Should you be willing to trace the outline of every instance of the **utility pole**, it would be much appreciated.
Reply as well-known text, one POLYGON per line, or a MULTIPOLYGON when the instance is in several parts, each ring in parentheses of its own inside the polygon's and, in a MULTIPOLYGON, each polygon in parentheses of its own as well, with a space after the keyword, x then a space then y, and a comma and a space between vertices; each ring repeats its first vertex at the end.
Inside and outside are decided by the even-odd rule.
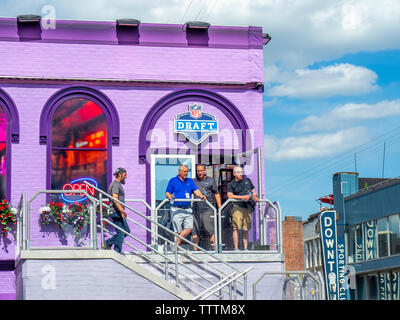
POLYGON ((382 174, 382 178, 384 178, 384 174, 385 162, 385 156, 386 142, 384 142, 383 157, 383 161, 382 174))
POLYGON ((355 172, 357 172, 357 162, 356 153, 354 153, 354 158, 355 172))

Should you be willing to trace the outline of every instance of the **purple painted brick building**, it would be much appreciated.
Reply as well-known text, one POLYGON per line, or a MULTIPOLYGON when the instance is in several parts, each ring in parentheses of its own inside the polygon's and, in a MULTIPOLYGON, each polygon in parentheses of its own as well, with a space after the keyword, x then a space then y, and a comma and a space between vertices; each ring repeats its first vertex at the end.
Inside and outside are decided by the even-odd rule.
MULTIPOLYGON (((2 162, 1 173, 1 197, 9 200, 15 207, 24 191, 29 200, 37 191, 46 189, 75 188, 73 180, 82 177, 92 177, 104 191, 113 178, 112 173, 117 167, 123 167, 129 172, 125 190, 128 199, 144 199, 153 206, 162 199, 172 160, 207 164, 207 173, 222 183, 226 173, 236 161, 234 155, 260 147, 263 160, 263 46, 269 40, 260 27, 243 27, 175 25, 141 23, 137 24, 129 20, 113 22, 71 21, 56 21, 55 28, 44 28, 38 20, 2 18, 0 22, 0 121, 2 133, 0 140, 2 162), (214 132, 185 127, 186 133, 203 141, 193 143, 182 133, 176 133, 174 119, 188 112, 192 105, 200 106, 202 115, 212 115, 218 129, 214 132)), ((31 246, 70 245, 73 237, 60 235, 55 228, 46 229, 38 224, 39 208, 49 203, 49 197, 41 195, 31 203, 31 246)), ((15 257, 15 240, 12 234, 7 238, 0 237, 0 300, 15 297, 10 268, 15 257)), ((259 195, 264 194, 264 162, 258 163, 254 153, 245 165, 245 171, 252 180, 259 195), (258 166, 261 166, 261 181, 257 180, 258 166)), ((250 240, 254 242, 259 238, 258 217, 255 213, 250 240)), ((150 236, 132 225, 130 229, 145 241, 150 242, 150 236)), ((142 206, 132 203, 134 207, 146 212, 142 206)))

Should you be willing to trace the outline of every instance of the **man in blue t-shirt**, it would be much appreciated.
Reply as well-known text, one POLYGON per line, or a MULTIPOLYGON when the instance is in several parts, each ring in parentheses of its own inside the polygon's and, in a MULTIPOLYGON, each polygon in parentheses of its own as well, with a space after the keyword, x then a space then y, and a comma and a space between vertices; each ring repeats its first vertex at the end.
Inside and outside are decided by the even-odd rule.
MULTIPOLYGON (((179 167, 179 174, 175 177, 170 179, 168 183, 165 195, 170 201, 175 198, 180 199, 191 199, 192 193, 205 201, 207 196, 203 196, 192 179, 187 177, 188 173, 188 166, 182 163, 179 167)), ((191 202, 175 201, 171 204, 171 219, 174 230, 176 233, 185 238, 190 234, 193 228, 193 218, 191 206, 191 202)), ((182 239, 178 237, 177 242, 178 247, 181 243, 182 239)))

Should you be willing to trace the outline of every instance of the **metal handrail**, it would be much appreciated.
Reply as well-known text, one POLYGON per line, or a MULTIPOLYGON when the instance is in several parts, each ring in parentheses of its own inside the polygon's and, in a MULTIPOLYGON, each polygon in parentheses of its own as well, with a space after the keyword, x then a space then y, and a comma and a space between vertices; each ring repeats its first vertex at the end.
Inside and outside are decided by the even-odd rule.
MULTIPOLYGON (((218 220, 219 218, 218 225, 219 225, 218 230, 218 236, 219 252, 222 252, 222 223, 221 219, 222 215, 222 211, 228 204, 236 202, 248 202, 248 200, 244 200, 234 199, 230 198, 225 201, 218 210, 218 220)), ((281 211, 279 206, 277 207, 269 200, 266 198, 262 198, 257 201, 257 205, 259 203, 263 203, 263 202, 267 203, 275 209, 277 213, 277 218, 276 216, 278 230, 277 231, 277 240, 278 252, 281 253, 281 249, 282 249, 280 244, 281 236, 281 211)), ((264 222, 263 224, 264 228, 266 228, 266 224, 264 222)), ((265 215, 262 219, 266 219, 265 215)), ((264 231, 260 230, 260 233, 264 231)))
MULTIPOLYGON (((174 260, 170 259, 165 255, 162 254, 153 247, 147 244, 141 240, 131 234, 120 228, 108 220, 103 218, 103 222, 104 221, 116 228, 128 236, 139 242, 147 248, 156 253, 160 255, 164 258, 168 260, 170 262, 174 262, 174 260)), ((198 273, 185 264, 182 264, 182 266, 194 273, 200 277, 204 278, 207 282, 213 283, 212 281, 208 279, 203 277, 198 273)), ((149 232, 153 232, 150 229, 144 226, 132 219, 128 217, 127 218, 128 220, 149 232)), ((174 242, 162 236, 160 236, 161 238, 170 244, 174 246, 176 246, 174 242)), ((197 261, 195 262, 202 262, 209 265, 209 263, 207 262, 201 261, 200 259, 196 259, 197 261)), ((140 251, 138 249, 133 247, 134 246, 129 246, 132 248, 138 251, 140 251)), ((201 284, 197 283, 199 286, 203 286, 201 284)), ((195 282, 195 279, 191 281, 195 282)))
MULTIPOLYGON (((202 252, 212 257, 212 258, 225 265, 237 272, 241 272, 218 257, 205 250, 189 240, 172 231, 164 226, 134 209, 125 203, 114 197, 86 181, 83 182, 98 191, 100 194, 105 196, 111 200, 122 205, 122 206, 135 213, 146 220, 176 237, 180 238, 191 246, 195 247, 202 252)), ((176 281, 176 285, 179 286, 179 278, 178 265, 180 265, 195 273, 192 268, 190 268, 181 262, 179 262, 178 255, 178 246, 170 240, 158 234, 156 236, 161 238, 174 246, 176 281)), ((211 266, 214 272, 218 272, 223 275, 227 274, 224 271, 212 266, 209 262, 200 260, 190 252, 181 247, 179 247, 180 252, 184 252, 186 254, 193 260, 211 266)), ((155 210, 148 205, 146 207, 152 212, 159 209, 170 200, 164 199, 155 210)), ((168 261, 172 261, 166 257, 168 256, 162 254, 153 248, 149 247, 150 250, 164 257, 168 261)), ((177 199, 174 201, 205 201, 201 199, 177 199)), ((145 229, 153 234, 153 231, 141 225, 135 221, 129 218, 129 220, 145 229)), ((209 279, 197 273, 201 277, 208 282, 213 283, 209 279)), ((247 294, 247 280, 243 284, 245 288, 244 292, 247 294)), ((111 224, 111 222, 106 219, 100 220, 111 224)), ((130 234, 124 231, 125 230, 118 228, 124 233, 128 235, 130 234)), ((208 202, 212 208, 212 204, 205 199, 206 204, 208 202)), ((216 215, 216 210, 214 207, 214 212, 216 215)), ((140 202, 145 203, 142 199, 140 202)), ((103 227, 102 222, 100 227, 103 227)), ((245 294, 245 299, 248 299, 245 294)))
MULTIPOLYGON (((128 236, 139 242, 143 245, 155 252, 165 259, 169 262, 173 263, 176 262, 168 257, 168 256, 161 253, 156 250, 152 247, 148 245, 133 235, 127 232, 113 223, 107 219, 103 219, 103 220, 115 228, 119 230, 128 236)), ((195 283, 196 284, 201 287, 205 288, 207 288, 195 280, 190 278, 183 274, 181 276, 195 283)), ((199 276, 202 277, 199 273, 184 264, 182 264, 182 266, 199 276)), ((139 250, 133 246, 125 242, 123 242, 127 245, 128 245, 135 250, 139 252, 141 251, 139 250)), ((213 282, 203 277, 206 280, 211 283, 213 282)), ((134 220, 130 219, 129 218, 130 221, 135 222, 134 220)), ((152 262, 157 262, 154 260, 152 260, 152 262)))
POLYGON ((17 210, 17 216, 16 214, 17 224, 17 230, 16 234, 17 238, 16 255, 17 256, 23 248, 24 230, 25 230, 24 225, 24 220, 23 218, 25 214, 26 209, 25 207, 25 203, 26 195, 24 191, 21 195, 17 210))
MULTIPOLYGON (((172 241, 160 235, 156 235, 174 246, 175 261, 166 254, 162 254, 133 235, 120 228, 107 219, 103 218, 103 206, 111 208, 103 202, 102 195, 104 195, 112 201, 118 202, 129 210, 137 214, 158 227, 163 229, 176 237, 180 238, 191 245, 214 259, 214 262, 218 262, 234 270, 236 275, 240 271, 213 254, 205 250, 197 245, 146 216, 96 187, 85 181, 85 183, 99 192, 100 200, 92 196, 83 190, 68 190, 68 193, 81 194, 85 195, 91 202, 89 226, 90 224, 90 246, 93 250, 97 250, 96 221, 96 216, 97 204, 100 208, 100 220, 101 222, 100 229, 108 231, 103 225, 103 221, 120 230, 165 259, 166 273, 166 279, 168 274, 168 263, 175 263, 175 267, 177 286, 179 286, 179 275, 191 281, 200 287, 206 289, 203 293, 211 292, 209 288, 189 277, 183 273, 178 273, 178 264, 186 268, 209 283, 214 284, 213 281, 197 272, 178 259, 178 246, 172 241)), ((24 250, 30 250, 39 249, 38 247, 31 248, 30 230, 31 206, 32 202, 41 194, 60 194, 65 193, 65 190, 40 190, 33 195, 27 202, 25 193, 22 194, 18 208, 18 227, 18 240, 17 245, 24 250)), ((219 273, 221 279, 225 272, 214 266, 207 261, 202 261, 199 257, 184 249, 179 247, 181 251, 186 253, 192 260, 206 265, 211 266, 212 270, 208 270, 203 267, 201 269, 215 276, 219 273)), ((248 271, 240 273, 233 281, 235 281, 244 275, 244 283, 237 282, 244 285, 244 299, 247 299, 247 280, 245 275, 248 271)), ((222 298, 222 291, 225 291, 229 282, 210 294, 215 294, 218 290, 221 294, 218 296, 222 298)), ((129 199, 129 201, 135 201, 143 203, 149 210, 154 211, 144 200, 138 199, 129 199)), ((214 212, 214 218, 217 213, 217 209, 207 200, 205 201, 214 212)), ((140 224, 128 217, 128 220, 151 232, 151 230, 140 224)), ((175 199, 178 201, 204 201, 200 199, 175 199)), ((66 249, 65 247, 45 247, 40 249, 66 249)), ((142 256, 147 256, 134 246, 129 246, 142 254, 142 256)), ((236 295, 236 284, 235 286, 235 297, 236 295)), ((76 249, 86 249, 80 247, 76 249)), ((216 218, 214 224, 216 227, 216 218)), ((157 207, 161 208, 162 204, 157 207)), ((231 295, 231 287, 229 292, 231 295)))
MULTIPOLYGON (((30 250, 30 210, 32 201, 36 199, 39 194, 56 194, 65 193, 65 190, 42 190, 35 193, 27 202, 24 220, 25 224, 25 234, 23 234, 23 246, 25 250, 30 250)), ((90 218, 89 222, 90 230, 90 241, 92 249, 95 250, 97 249, 97 240, 95 236, 96 231, 95 230, 95 215, 96 205, 93 197, 84 190, 68 190, 68 193, 72 193, 83 194, 89 198, 92 202, 93 206, 90 212, 90 218)))
MULTIPOLYGON (((207 204, 213 212, 214 218, 214 230, 217 230, 217 219, 215 219, 215 218, 217 214, 217 209, 207 200, 208 199, 204 200, 198 198, 194 198, 196 199, 175 199, 175 202, 203 202, 207 204)), ((155 217, 159 216, 158 215, 158 210, 160 210, 165 204, 169 202, 169 199, 164 199, 155 209, 155 217)), ((195 247, 201 251, 208 252, 192 242, 189 241, 185 238, 180 237, 183 239, 191 245, 195 246, 195 247)), ((217 247, 216 245, 215 248, 217 247)))
MULTIPOLYGON (((180 237, 181 239, 198 250, 212 256, 213 258, 218 260, 220 262, 228 266, 232 269, 237 272, 239 272, 240 271, 225 262, 221 259, 213 255, 212 254, 196 244, 185 238, 184 238, 168 229, 170 233, 171 232, 176 236, 180 237)), ((178 198, 174 200, 177 202, 196 202, 205 201, 208 205, 214 212, 214 218, 217 213, 217 211, 215 207, 207 200, 198 199, 180 199, 178 198)), ((191 260, 196 260, 210 266, 216 270, 217 271, 224 275, 226 275, 226 274, 223 270, 219 270, 212 266, 209 262, 205 261, 201 261, 196 257, 189 251, 184 250, 186 249, 181 248, 181 250, 183 250, 193 259, 191 260)), ((155 209, 156 215, 157 217, 157 214, 158 210, 162 208, 169 201, 168 199, 164 199, 155 209)), ((216 220, 218 219, 214 219, 214 225, 216 231, 216 220)), ((238 282, 242 285, 246 285, 244 283, 238 282)), ((160 237, 160 235, 156 236, 160 237)))
MULTIPOLYGON (((206 251, 205 250, 194 243, 179 235, 169 229, 156 221, 155 221, 147 216, 146 216, 129 206, 125 203, 113 197, 102 190, 98 188, 86 181, 83 182, 85 183, 96 190, 101 194, 105 195, 105 196, 127 208, 131 211, 137 214, 143 218, 170 233, 177 237, 181 238, 181 239, 200 250, 208 254, 210 253, 206 251)), ((201 199, 176 199, 176 201, 204 201, 201 199)), ((221 259, 217 258, 213 256, 215 258, 221 262, 225 262, 221 259)), ((152 211, 154 210, 147 204, 147 207, 152 211)), ((170 200, 166 199, 161 203, 169 202, 168 201, 170 200)), ((145 201, 143 200, 137 200, 143 203, 145 203, 145 201)), ((72 190, 68 190, 68 192, 70 191, 74 191, 72 190)), ((181 249, 186 251, 185 249, 181 248, 181 249)), ((209 203, 207 199, 206 202, 208 202, 209 203)), ((147 230, 150 231, 151 233, 151 230, 147 230)), ((160 235, 156 235, 159 236, 160 238, 160 235)), ((134 200, 129 200, 132 201, 134 200)))
MULTIPOLYGON (((197 248, 200 251, 212 256, 212 257, 225 265, 229 266, 232 269, 237 272, 241 272, 239 270, 228 264, 226 262, 219 258, 211 254, 210 253, 210 252, 205 250, 201 247, 195 244, 189 240, 178 235, 178 236, 190 245, 197 248)), ((175 202, 193 202, 197 201, 199 202, 204 200, 201 199, 175 199, 175 202)), ((165 205, 165 204, 170 201, 168 199, 164 199, 156 208, 155 210, 156 212, 165 205)), ((217 211, 215 207, 207 200, 204 201, 214 210, 214 218, 217 213, 217 211)), ((217 230, 216 225, 216 220, 218 219, 214 219, 214 222, 215 230, 217 230)), ((217 270, 220 272, 225 275, 226 273, 222 270, 217 270)), ((194 256, 188 251, 186 251, 186 252, 194 258, 194 256)), ((204 261, 205 264, 210 265, 208 262, 204 261)), ((240 284, 245 285, 244 283, 239 282, 240 284)), ((173 234, 176 235, 176 233, 173 234)))
MULTIPOLYGON (((133 238, 152 251, 160 255, 168 261, 176 264, 177 262, 184 267, 210 283, 214 283, 212 281, 202 276, 202 275, 195 271, 185 264, 180 263, 177 259, 173 260, 167 257, 169 256, 165 255, 164 255, 160 253, 154 248, 153 247, 148 245, 139 239, 128 233, 124 230, 118 227, 117 226, 106 219, 102 220, 105 221, 127 235, 133 238)), ((152 230, 151 230, 137 222, 127 217, 128 220, 141 227, 147 231, 152 233, 152 230)), ((191 279, 185 275, 181 274, 183 277, 193 282, 199 286, 205 288, 207 288, 195 280, 191 279)), ((171 244, 175 246, 175 243, 166 238, 162 236, 160 236, 162 239, 171 244)), ((132 246, 129 247, 136 249, 134 250, 140 251, 132 246)), ((197 260, 197 262, 202 262, 199 260, 197 260)), ((177 271, 177 264, 175 268, 177 271)))
POLYGON ((261 274, 257 280, 252 284, 253 296, 253 300, 257 300, 256 297, 256 287, 259 282, 267 275, 287 275, 296 274, 297 276, 300 274, 306 274, 318 285, 318 289, 319 297, 323 296, 322 295, 322 285, 320 281, 315 277, 314 277, 310 271, 306 270, 302 271, 267 271, 261 274))
MULTIPOLYGON (((231 274, 230 274, 212 286, 206 290, 202 292, 193 298, 192 300, 197 300, 205 294, 211 292, 216 288, 223 284, 226 286, 229 279, 233 277, 238 273, 236 271, 231 274)), ((215 290, 218 291, 222 288, 219 288, 215 290)), ((213 293, 209 294, 212 295, 213 293)))
POLYGON ((192 300, 204 300, 222 288, 230 284, 235 281, 239 278, 245 275, 255 267, 249 267, 249 268, 242 272, 237 275, 236 276, 237 271, 228 276, 222 280, 205 291, 201 293, 192 300), (209 290, 210 292, 209 293, 200 299, 199 298, 203 295, 207 293, 209 290), (215 288, 221 285, 223 286, 216 289, 213 288, 215 288))

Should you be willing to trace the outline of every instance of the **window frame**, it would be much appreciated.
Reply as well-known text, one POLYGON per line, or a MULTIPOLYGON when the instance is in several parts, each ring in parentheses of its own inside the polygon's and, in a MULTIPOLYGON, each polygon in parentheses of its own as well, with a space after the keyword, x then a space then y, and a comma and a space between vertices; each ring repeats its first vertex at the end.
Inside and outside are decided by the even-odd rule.
POLYGON ((388 217, 389 216, 386 216, 376 219, 377 223, 377 258, 385 258, 390 257, 390 244, 389 242, 390 240, 388 232, 389 232, 388 217), (387 255, 383 256, 381 254, 379 238, 379 221, 385 221, 386 227, 385 238, 386 236, 386 249, 387 255))
POLYGON ((356 234, 355 225, 352 225, 347 227, 346 237, 347 245, 346 255, 347 255, 346 261, 349 265, 350 264, 356 263, 356 234))
POLYGON ((6 186, 5 199, 10 202, 12 194, 11 191, 11 182, 12 150, 12 144, 18 144, 19 142, 20 127, 19 126, 19 116, 18 111, 14 102, 10 96, 2 89, 0 87, 0 106, 5 114, 6 120, 6 178, 6 186))
MULTIPOLYGON (((70 87, 62 90, 53 95, 48 101, 42 111, 40 122, 40 131, 39 144, 47 144, 46 159, 46 187, 49 191, 51 188, 51 155, 53 150, 52 141, 52 120, 57 109, 66 101, 75 98, 81 98, 91 100, 99 106, 105 115, 107 126, 107 169, 107 186, 112 182, 112 146, 119 145, 119 118, 116 110, 110 99, 103 94, 92 88, 80 87, 70 87)), ((83 150, 83 148, 78 148, 79 150, 83 150)), ((96 149, 90 149, 93 151, 96 149)))
POLYGON ((4 198, 0 198, 0 201, 6 198, 9 202, 10 194, 9 186, 10 178, 10 171, 9 166, 11 152, 10 154, 9 150, 11 147, 9 141, 9 121, 6 109, 0 99, 0 114, 4 112, 6 124, 6 130, 5 141, 0 140, 0 144, 4 143, 5 145, 5 162, 6 160, 5 169, 5 193, 4 198))
POLYGON ((400 214, 396 213, 398 214, 394 214, 387 216, 387 220, 388 236, 388 242, 389 246, 388 251, 388 256, 391 256, 400 255, 400 252, 394 253, 392 251, 392 238, 390 237, 391 231, 390 217, 396 217, 398 218, 398 222, 397 220, 399 234, 400 236, 400 214))
POLYGON ((355 262, 360 262, 365 261, 365 255, 366 251, 364 233, 364 223, 362 223, 354 225, 355 248, 355 262), (360 249, 358 249, 358 245, 360 245, 360 249), (359 234, 360 232, 360 238, 359 236, 358 232, 359 234), (359 254, 361 255, 359 259, 359 254), (361 243, 358 242, 361 241, 361 243))

